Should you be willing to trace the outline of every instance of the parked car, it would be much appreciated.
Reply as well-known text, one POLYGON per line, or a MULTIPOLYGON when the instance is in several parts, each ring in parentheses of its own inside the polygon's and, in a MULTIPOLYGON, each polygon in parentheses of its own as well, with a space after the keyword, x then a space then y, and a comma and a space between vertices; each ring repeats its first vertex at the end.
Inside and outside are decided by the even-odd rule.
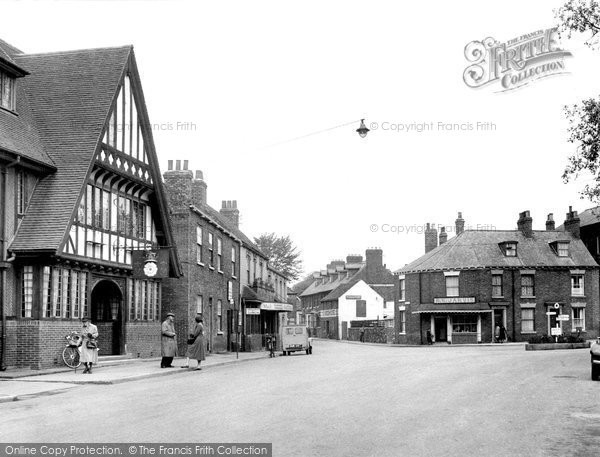
POLYGON ((591 355, 591 376, 592 380, 597 380, 600 376, 600 336, 596 342, 592 344, 590 351, 591 355))
POLYGON ((287 355, 297 351, 306 351, 306 354, 312 354, 312 339, 308 335, 308 328, 303 325, 290 325, 282 327, 282 345, 283 355, 287 355))

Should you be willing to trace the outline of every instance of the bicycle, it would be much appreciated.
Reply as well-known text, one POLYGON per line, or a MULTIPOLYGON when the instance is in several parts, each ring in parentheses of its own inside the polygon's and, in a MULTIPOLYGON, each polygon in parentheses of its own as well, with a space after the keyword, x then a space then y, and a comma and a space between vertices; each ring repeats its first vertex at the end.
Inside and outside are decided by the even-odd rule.
POLYGON ((77 332, 73 331, 64 337, 67 341, 66 347, 63 349, 62 356, 64 363, 70 368, 77 369, 81 364, 79 347, 82 343, 82 336, 77 332))

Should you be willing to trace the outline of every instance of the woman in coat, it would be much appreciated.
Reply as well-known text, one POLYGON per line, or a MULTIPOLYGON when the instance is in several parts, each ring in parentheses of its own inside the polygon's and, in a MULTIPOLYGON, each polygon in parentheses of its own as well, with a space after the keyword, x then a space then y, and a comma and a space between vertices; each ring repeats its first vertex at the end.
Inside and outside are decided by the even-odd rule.
POLYGON ((201 370, 200 365, 202 360, 205 360, 205 351, 204 332, 203 321, 202 317, 198 315, 195 319, 196 323, 193 331, 190 335, 190 341, 193 337, 194 340, 193 343, 188 345, 188 348, 186 354, 186 364, 181 368, 189 368, 189 359, 197 359, 197 365, 196 370, 201 370))
POLYGON ((161 353, 162 357, 161 362, 161 368, 173 368, 172 363, 174 357, 177 356, 177 343, 174 325, 174 313, 168 313, 166 319, 162 324, 161 329, 161 353))
POLYGON ((90 322, 89 317, 83 317, 82 320, 83 325, 81 333, 82 335, 82 343, 79 348, 80 354, 80 361, 86 366, 82 374, 92 374, 92 367, 93 363, 98 363, 98 352, 96 340, 98 337, 98 330, 96 326, 90 322), (91 349, 90 345, 96 346, 91 349))

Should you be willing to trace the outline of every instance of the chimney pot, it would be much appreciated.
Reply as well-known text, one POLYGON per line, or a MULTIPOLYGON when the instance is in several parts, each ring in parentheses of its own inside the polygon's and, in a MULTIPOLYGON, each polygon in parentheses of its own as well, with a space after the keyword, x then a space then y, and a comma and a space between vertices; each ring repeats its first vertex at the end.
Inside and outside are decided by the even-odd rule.
POLYGON ((569 212, 567 213, 567 217, 564 223, 564 227, 565 231, 569 232, 576 238, 580 238, 580 219, 577 214, 577 211, 573 211, 571 206, 569 206, 569 212))
POLYGON ((434 249, 438 246, 438 235, 436 227, 435 229, 435 224, 431 224, 427 223, 426 225, 427 229, 425 231, 425 253, 426 253, 434 249))
POLYGON ((532 235, 532 219, 530 216, 530 211, 528 210, 520 213, 519 218, 517 222, 518 229, 522 232, 524 236, 530 238, 532 235))
POLYGON ((455 229, 456 235, 457 235, 461 234, 464 230, 464 226, 465 222, 462 216, 462 212, 458 212, 458 216, 456 220, 455 221, 455 229))
POLYGON ((201 170, 196 170, 196 174, 195 179, 199 180, 203 180, 203 174, 201 170))
POLYGON ((446 242, 447 242, 447 232, 445 231, 445 227, 441 227, 439 235, 439 244, 440 246, 446 242))
POLYGON ((168 160, 168 170, 171 171, 173 170, 173 160, 168 160))
POLYGON ((547 217, 546 226, 546 230, 549 231, 555 230, 555 222, 553 218, 553 213, 549 213, 547 217))
POLYGON ((181 160, 176 160, 176 170, 179 170, 177 171, 181 170, 181 160))
POLYGON ((188 170, 188 162, 189 162, 188 160, 184 160, 183 163, 183 170, 188 170))

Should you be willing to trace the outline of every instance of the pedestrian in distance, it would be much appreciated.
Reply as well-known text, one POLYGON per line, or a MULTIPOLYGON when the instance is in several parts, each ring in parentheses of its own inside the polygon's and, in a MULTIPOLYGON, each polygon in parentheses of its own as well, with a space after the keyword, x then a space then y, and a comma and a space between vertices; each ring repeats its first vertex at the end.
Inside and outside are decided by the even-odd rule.
POLYGON ((427 340, 428 345, 432 345, 433 344, 433 340, 431 331, 429 330, 427 330, 427 336, 426 334, 427 340))
POLYGON ((202 360, 205 360, 204 331, 202 316, 198 314, 195 318, 195 325, 193 330, 190 334, 188 340, 188 347, 186 353, 186 360, 185 365, 180 368, 189 368, 189 362, 191 358, 197 360, 197 365, 195 370, 201 370, 200 364, 202 360))
POLYGON ((80 361, 84 364, 85 368, 82 374, 92 374, 92 366, 94 363, 98 364, 98 348, 96 339, 99 337, 97 326, 91 323, 90 318, 85 315, 82 319, 82 343, 79 347, 80 355, 80 361))
POLYGON ((500 333, 501 331, 500 324, 497 324, 495 328, 495 332, 494 334, 496 342, 498 343, 502 342, 500 340, 500 333))
POLYGON ((162 323, 161 330, 161 368, 173 368, 172 363, 173 359, 177 354, 177 343, 174 325, 174 313, 167 313, 166 320, 162 323))
POLYGON ((360 332, 359 336, 360 342, 364 342, 365 332, 365 328, 363 327, 362 326, 360 332))

